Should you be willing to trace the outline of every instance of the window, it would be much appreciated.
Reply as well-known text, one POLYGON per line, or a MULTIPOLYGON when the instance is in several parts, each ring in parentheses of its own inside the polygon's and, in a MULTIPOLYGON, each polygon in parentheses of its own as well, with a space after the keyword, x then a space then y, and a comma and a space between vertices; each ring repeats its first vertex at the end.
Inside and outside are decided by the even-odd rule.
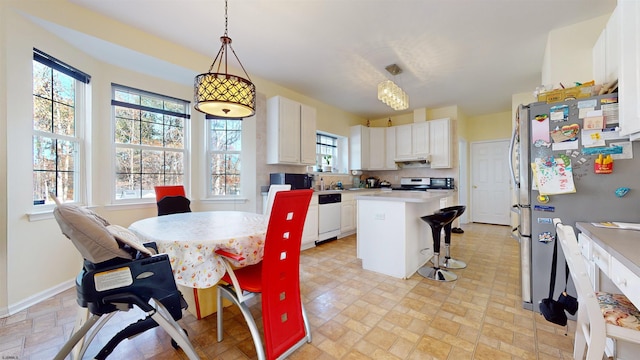
POLYGON ((115 200, 151 198, 155 198, 154 185, 184 185, 187 162, 187 152, 185 147, 186 119, 189 119, 189 102, 120 85, 112 84, 112 106, 115 149, 115 200))
POLYGON ((208 183, 208 196, 236 196, 241 195, 241 180, 242 120, 236 119, 218 119, 207 115, 207 129, 208 135, 207 148, 209 176, 208 183))
POLYGON ((33 205, 53 204, 48 194, 53 194, 63 202, 82 202, 84 191, 80 174, 84 159, 82 151, 83 147, 83 138, 82 125, 86 118, 85 107, 85 99, 86 87, 90 80, 90 76, 36 49, 33 49, 33 137, 32 141, 33 151, 33 205))
POLYGON ((316 163, 324 167, 330 167, 335 165, 336 160, 338 153, 338 141, 337 137, 325 134, 317 133, 317 137, 316 144, 317 148, 316 153, 316 163))

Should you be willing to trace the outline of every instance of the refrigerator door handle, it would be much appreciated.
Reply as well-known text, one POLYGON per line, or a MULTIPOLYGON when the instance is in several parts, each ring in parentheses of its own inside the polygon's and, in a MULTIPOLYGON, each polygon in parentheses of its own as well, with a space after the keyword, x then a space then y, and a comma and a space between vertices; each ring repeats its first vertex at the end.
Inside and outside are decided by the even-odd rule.
MULTIPOLYGON (((518 130, 518 126, 515 127, 517 128, 514 128, 512 136, 510 141, 509 150, 510 157, 509 166, 511 177, 515 186, 516 187, 520 187, 520 181, 516 177, 514 169, 514 159, 515 155, 514 152, 517 135, 518 130)), ((519 121, 519 116, 517 115, 516 121, 519 121)))

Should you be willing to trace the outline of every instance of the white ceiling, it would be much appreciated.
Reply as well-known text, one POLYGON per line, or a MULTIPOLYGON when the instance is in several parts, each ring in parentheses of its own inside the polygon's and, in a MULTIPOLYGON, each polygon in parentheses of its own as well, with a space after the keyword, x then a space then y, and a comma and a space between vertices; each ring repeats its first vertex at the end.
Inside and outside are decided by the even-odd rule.
MULTIPOLYGON (((374 119, 392 116, 397 113, 377 100, 377 84, 384 79, 392 79, 407 92, 410 98, 410 110, 423 107, 431 108, 456 105, 468 116, 480 115, 511 110, 511 94, 532 91, 540 84, 543 55, 549 31, 613 12, 617 0, 230 0, 228 34, 233 40, 233 47, 249 75, 269 80, 308 96, 366 118, 374 119), (395 77, 386 72, 385 66, 396 62, 405 72, 395 77)), ((224 0, 69 0, 72 2, 189 48, 213 59, 220 46, 219 38, 224 32, 224 0)))

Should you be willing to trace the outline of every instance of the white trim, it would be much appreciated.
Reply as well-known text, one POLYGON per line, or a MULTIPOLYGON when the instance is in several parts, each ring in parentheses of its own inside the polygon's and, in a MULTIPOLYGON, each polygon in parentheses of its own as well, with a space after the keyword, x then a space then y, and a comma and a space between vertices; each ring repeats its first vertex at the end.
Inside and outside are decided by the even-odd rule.
POLYGON ((9 316, 15 314, 41 302, 45 300, 71 288, 75 286, 75 278, 66 281, 58 285, 36 294, 29 297, 13 305, 9 305, 8 309, 0 309, 0 318, 9 316))

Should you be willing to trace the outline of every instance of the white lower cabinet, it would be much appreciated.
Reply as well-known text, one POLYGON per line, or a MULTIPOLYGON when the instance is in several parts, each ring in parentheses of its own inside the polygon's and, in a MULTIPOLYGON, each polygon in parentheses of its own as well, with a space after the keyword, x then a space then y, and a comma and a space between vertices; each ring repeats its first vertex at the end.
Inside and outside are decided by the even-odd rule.
POLYGON ((356 229, 356 203, 354 195, 350 194, 343 194, 341 204, 341 220, 340 237, 342 237, 355 233, 356 229))
POLYGON ((301 250, 309 249, 310 248, 315 247, 315 243, 318 239, 318 195, 313 195, 309 206, 307 215, 304 226, 302 238, 301 250))

